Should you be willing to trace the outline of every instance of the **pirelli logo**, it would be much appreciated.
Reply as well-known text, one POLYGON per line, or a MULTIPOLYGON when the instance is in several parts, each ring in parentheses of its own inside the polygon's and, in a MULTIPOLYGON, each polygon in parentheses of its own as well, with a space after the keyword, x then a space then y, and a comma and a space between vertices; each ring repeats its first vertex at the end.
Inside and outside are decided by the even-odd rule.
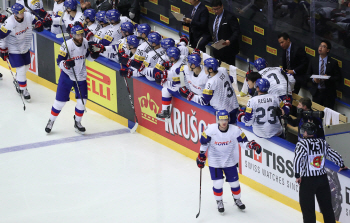
POLYGON ((342 92, 337 90, 336 91, 337 97, 341 99, 342 99, 342 92))
POLYGON ((211 7, 207 5, 205 5, 207 8, 209 12, 210 13, 214 15, 215 14, 212 8, 213 7, 211 7))
POLYGON ((185 26, 183 26, 183 30, 187 32, 189 32, 189 27, 185 26))
POLYGON ((339 60, 333 57, 330 57, 333 59, 337 61, 338 63, 338 65, 341 69, 342 67, 342 61, 339 60))
POLYGON ((188 4, 192 4, 190 2, 190 0, 181 0, 184 2, 188 4))
POLYGON ((267 52, 276 56, 277 56, 277 49, 271 47, 267 45, 266 46, 266 50, 267 52))
POLYGON ((344 85, 350 87, 350 80, 345 78, 344 79, 344 85))
POLYGON ((262 35, 264 35, 264 29, 255 25, 254 26, 254 32, 258 33, 262 35))
POLYGON ((140 11, 141 13, 146 14, 147 14, 147 8, 141 6, 140 11))
POLYGON ((254 55, 254 61, 258 59, 258 58, 262 58, 256 55, 254 55))
POLYGON ((165 22, 163 23, 169 24, 169 18, 165 16, 161 15, 160 16, 160 21, 165 22))
POLYGON ((158 5, 158 0, 149 0, 149 2, 151 2, 157 5, 158 5))
POLYGON ((315 50, 314 50, 310 48, 305 46, 305 52, 310 55, 314 57, 315 57, 315 50))
POLYGON ((246 36, 242 35, 242 41, 248 44, 252 45, 252 38, 250 38, 246 36))
POLYGON ((171 5, 171 11, 178 13, 180 13, 181 10, 179 10, 181 9, 173 5, 171 5))

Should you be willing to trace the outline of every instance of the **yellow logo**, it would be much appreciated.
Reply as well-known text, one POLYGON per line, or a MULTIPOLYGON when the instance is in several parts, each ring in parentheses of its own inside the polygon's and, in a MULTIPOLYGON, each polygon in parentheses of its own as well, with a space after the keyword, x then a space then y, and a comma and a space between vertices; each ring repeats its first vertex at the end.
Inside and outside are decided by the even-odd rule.
POLYGON ((141 117, 155 124, 157 124, 157 120, 156 115, 157 113, 158 115, 159 107, 153 99, 150 99, 150 95, 151 94, 147 93, 147 96, 142 96, 138 98, 141 110, 141 117))
POLYGON ((338 98, 342 98, 342 92, 337 90, 336 89, 337 96, 338 98))
POLYGON ((277 49, 271 47, 266 45, 266 51, 269 53, 277 56, 277 49))
POLYGON ((254 55, 254 61, 258 59, 258 58, 262 58, 256 55, 254 55))
POLYGON ((306 53, 314 57, 315 55, 315 50, 314 50, 310 48, 305 46, 305 49, 306 53))
POLYGON ((188 4, 192 4, 190 2, 190 0, 181 0, 184 2, 188 4))
POLYGON ((165 16, 161 15, 160 16, 160 20, 165 23, 168 24, 169 24, 169 18, 165 16))
POLYGON ((252 39, 246 36, 242 35, 242 41, 248 44, 252 45, 252 39))
POLYGON ((255 25, 254 26, 254 32, 258 33, 262 35, 264 35, 264 29, 255 25))
POLYGON ((177 7, 173 5, 171 5, 171 11, 178 13, 180 13, 180 8, 177 7))
POLYGON ((183 30, 187 32, 189 32, 189 27, 185 26, 183 26, 183 30))
POLYGON ((345 78, 344 79, 344 85, 350 87, 350 80, 345 78))
POLYGON ((342 61, 339 60, 333 57, 332 58, 338 62, 338 65, 341 69, 342 67, 342 61))
POLYGON ((158 5, 158 0, 148 0, 151 2, 157 5, 158 5))
POLYGON ((213 7, 211 7, 207 5, 205 5, 207 8, 209 12, 210 13, 214 15, 215 14, 212 8, 213 7))
POLYGON ((147 8, 141 6, 141 8, 140 12, 144 14, 147 14, 147 8))

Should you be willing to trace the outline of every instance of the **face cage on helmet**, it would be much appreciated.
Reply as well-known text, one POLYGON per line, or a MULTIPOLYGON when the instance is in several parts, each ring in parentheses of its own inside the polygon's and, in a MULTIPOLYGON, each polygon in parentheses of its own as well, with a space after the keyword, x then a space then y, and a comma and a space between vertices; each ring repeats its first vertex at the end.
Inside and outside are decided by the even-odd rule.
POLYGON ((306 129, 302 128, 300 129, 300 133, 302 136, 305 132, 306 130, 307 134, 307 135, 312 136, 310 135, 315 135, 316 132, 314 130, 308 129, 304 130, 306 129))

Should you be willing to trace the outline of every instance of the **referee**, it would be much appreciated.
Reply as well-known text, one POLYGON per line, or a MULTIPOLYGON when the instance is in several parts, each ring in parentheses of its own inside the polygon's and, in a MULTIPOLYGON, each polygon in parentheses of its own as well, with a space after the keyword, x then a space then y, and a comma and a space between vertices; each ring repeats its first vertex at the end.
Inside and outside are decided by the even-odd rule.
POLYGON ((324 139, 313 138, 317 131, 317 127, 314 123, 306 122, 301 127, 300 132, 304 138, 296 144, 294 162, 294 169, 296 180, 296 182, 300 184, 299 196, 299 200, 303 217, 304 223, 316 223, 315 206, 315 194, 319 205, 325 223, 336 223, 331 201, 331 193, 325 167, 326 156, 340 167, 339 171, 349 168, 344 165, 341 155, 334 151, 324 139))

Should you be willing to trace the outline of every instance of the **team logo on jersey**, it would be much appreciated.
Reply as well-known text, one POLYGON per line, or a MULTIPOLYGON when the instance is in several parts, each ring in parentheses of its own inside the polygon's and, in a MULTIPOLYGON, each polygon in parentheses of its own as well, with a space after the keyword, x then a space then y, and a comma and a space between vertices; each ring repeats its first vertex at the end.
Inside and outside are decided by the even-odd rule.
POLYGON ((25 29, 20 31, 15 34, 16 35, 20 35, 26 32, 29 28, 30 27, 26 27, 25 29))
POLYGON ((322 155, 320 156, 318 156, 314 157, 310 164, 316 168, 320 168, 322 163, 322 161, 324 156, 322 155))
POLYGON ((141 117, 155 124, 157 124, 157 121, 156 114, 160 113, 159 112, 159 107, 154 100, 150 98, 150 94, 148 93, 147 92, 147 96, 142 96, 138 98, 141 109, 141 117))
POLYGON ((223 146, 228 145, 233 141, 229 140, 231 141, 219 142, 215 141, 214 144, 219 146, 223 146))

